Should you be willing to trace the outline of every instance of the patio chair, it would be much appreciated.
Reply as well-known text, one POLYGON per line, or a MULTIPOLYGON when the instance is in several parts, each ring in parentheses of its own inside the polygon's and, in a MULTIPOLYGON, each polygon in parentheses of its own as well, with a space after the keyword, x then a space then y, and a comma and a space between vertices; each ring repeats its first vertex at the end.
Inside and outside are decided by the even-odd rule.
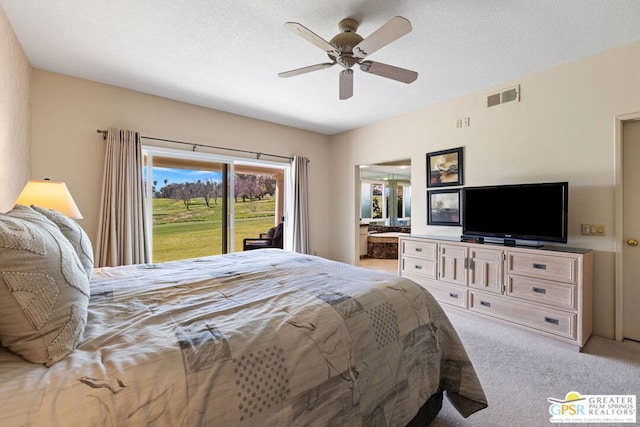
POLYGON ((266 233, 260 233, 260 238, 247 238, 243 239, 243 251, 249 250, 267 248, 283 248, 283 223, 279 223, 277 226, 273 227, 266 233))

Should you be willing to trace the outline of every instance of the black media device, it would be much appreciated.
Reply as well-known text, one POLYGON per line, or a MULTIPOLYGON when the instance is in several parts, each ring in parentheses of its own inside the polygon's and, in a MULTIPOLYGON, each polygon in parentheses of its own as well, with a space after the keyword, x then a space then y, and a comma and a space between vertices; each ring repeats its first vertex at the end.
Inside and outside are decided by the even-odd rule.
POLYGON ((501 239, 505 245, 515 246, 517 240, 566 243, 568 236, 567 228, 568 222, 568 182, 555 182, 551 183, 538 183, 473 187, 462 188, 462 222, 463 240, 468 241, 475 239, 501 239))

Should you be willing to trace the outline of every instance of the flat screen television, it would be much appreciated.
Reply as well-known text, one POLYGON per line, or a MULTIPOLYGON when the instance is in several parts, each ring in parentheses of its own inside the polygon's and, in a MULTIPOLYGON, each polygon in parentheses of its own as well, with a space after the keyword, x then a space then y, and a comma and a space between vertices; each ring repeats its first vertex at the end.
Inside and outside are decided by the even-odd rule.
POLYGON ((463 238, 492 238, 503 239, 505 244, 515 244, 516 240, 566 243, 568 235, 567 229, 568 217, 568 182, 555 182, 551 183, 538 183, 473 187, 462 188, 462 218, 463 238))

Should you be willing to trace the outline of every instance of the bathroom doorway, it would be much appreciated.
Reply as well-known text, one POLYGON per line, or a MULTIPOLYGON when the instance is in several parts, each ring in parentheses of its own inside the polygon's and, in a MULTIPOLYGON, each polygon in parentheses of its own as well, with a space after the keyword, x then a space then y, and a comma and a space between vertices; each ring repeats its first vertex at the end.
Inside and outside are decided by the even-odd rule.
POLYGON ((358 252, 359 265, 364 267, 388 271, 397 274, 397 268, 398 234, 403 233, 410 233, 411 227, 411 158, 359 166, 360 178, 359 241, 358 252))

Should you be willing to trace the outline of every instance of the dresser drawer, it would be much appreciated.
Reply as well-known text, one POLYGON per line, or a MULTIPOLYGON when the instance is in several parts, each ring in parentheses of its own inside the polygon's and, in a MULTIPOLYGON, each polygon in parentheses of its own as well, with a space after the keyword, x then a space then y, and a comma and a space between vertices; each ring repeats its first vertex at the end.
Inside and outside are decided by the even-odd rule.
POLYGON ((467 289, 445 284, 416 280, 416 282, 425 288, 440 302, 467 309, 468 305, 467 301, 468 299, 468 293, 467 289))
POLYGON ((576 284, 577 259, 568 257, 544 255, 539 253, 529 253, 507 252, 507 274, 513 274, 531 276, 539 278, 561 281, 576 284))
POLYGON ((509 275, 508 280, 507 295, 514 297, 567 309, 576 309, 576 285, 554 282, 522 276, 513 275, 509 275))
POLYGON ((403 257, 406 256, 415 257, 435 261, 437 258, 437 244, 430 242, 407 240, 402 240, 402 244, 401 253, 403 257))
POLYGON ((436 278, 437 268, 437 263, 435 258, 432 260, 419 258, 407 257, 403 257, 401 260, 401 276, 410 275, 418 275, 423 276, 427 278, 434 279, 436 278))
POLYGON ((571 339, 576 339, 576 315, 558 310, 506 299, 506 297, 492 295, 470 291, 469 294, 469 310, 502 319, 571 339))

